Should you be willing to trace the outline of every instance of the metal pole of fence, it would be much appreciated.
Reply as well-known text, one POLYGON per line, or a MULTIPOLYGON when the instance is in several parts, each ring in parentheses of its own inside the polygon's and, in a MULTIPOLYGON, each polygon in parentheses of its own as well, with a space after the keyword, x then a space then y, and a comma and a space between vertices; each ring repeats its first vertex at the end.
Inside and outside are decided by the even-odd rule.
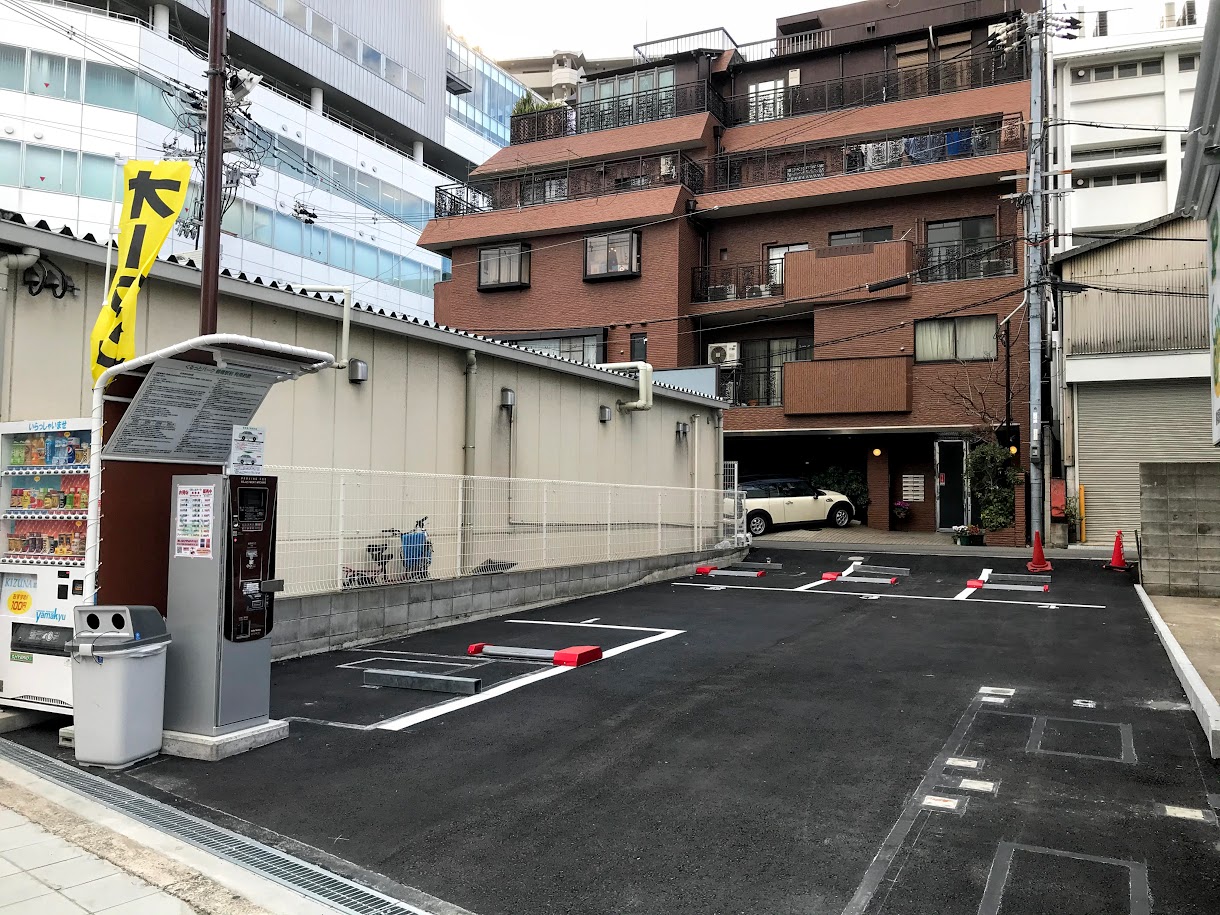
POLYGON ((606 552, 607 561, 611 558, 612 552, 612 540, 611 525, 613 498, 613 489, 608 486, 607 491, 606 552))
POLYGON ((542 564, 547 566, 547 486, 544 482, 542 485, 542 564))
POLYGON ((338 520, 336 532, 337 546, 336 566, 339 583, 343 585, 344 547, 345 499, 346 478, 342 473, 339 478, 338 520))
POLYGON ((662 491, 658 490, 657 497, 657 547, 658 555, 663 554, 663 537, 662 504, 662 491))

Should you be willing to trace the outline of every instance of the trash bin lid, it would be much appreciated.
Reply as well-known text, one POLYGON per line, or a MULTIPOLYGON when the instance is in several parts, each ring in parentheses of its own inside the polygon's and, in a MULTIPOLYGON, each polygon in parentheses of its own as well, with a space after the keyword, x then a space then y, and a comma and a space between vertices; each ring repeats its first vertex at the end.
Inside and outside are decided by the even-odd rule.
POLYGON ((84 605, 75 608, 74 638, 66 645, 70 653, 79 653, 81 645, 89 644, 93 655, 127 653, 132 650, 159 644, 168 644, 171 640, 163 617, 154 607, 141 605, 84 605))

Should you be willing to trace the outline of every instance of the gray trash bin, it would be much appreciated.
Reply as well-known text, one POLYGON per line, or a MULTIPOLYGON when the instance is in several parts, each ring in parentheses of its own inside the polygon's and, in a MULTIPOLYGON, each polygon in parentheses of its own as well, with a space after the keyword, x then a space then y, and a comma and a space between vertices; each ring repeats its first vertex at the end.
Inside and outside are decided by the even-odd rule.
POLYGON ((116 769, 159 753, 162 744, 166 653, 170 638, 163 618, 153 606, 108 605, 75 607, 75 636, 67 645, 71 657, 74 710, 73 742, 78 763, 116 769))

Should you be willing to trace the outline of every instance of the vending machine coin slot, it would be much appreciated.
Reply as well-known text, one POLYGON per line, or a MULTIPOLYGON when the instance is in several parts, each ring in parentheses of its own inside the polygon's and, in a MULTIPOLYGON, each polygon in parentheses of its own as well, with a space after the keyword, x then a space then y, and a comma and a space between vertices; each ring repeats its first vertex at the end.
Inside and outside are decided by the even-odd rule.
POLYGON ((273 625, 273 595, 263 585, 274 578, 275 568, 274 550, 276 483, 275 478, 232 476, 229 484, 231 542, 228 554, 229 571, 224 632, 229 641, 240 642, 261 639, 269 634, 273 625))

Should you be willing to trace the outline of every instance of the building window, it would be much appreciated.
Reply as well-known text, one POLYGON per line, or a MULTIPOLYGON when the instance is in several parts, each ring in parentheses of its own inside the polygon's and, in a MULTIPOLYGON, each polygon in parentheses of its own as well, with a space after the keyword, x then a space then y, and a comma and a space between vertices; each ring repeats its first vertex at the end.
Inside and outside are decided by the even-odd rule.
POLYGON ((123 170, 113 157, 84 153, 82 157, 80 192, 82 197, 101 200, 121 200, 123 195, 121 187, 123 170))
POLYGON ((584 277, 586 281, 640 276, 640 231, 626 231, 586 238, 585 267, 584 277))
POLYGON ((16 187, 21 183, 21 143, 9 140, 0 140, 0 185, 16 187))
POLYGON ((915 362, 971 361, 992 360, 997 356, 996 315, 986 315, 917 321, 915 325, 915 362))
POLYGON ((878 242, 884 242, 893 240, 893 226, 888 226, 877 227, 829 233, 829 245, 833 247, 878 242))
POLYGON ((526 179, 523 188, 524 204, 531 205, 561 201, 568 199, 568 177, 559 178, 538 178, 526 179))
POLYGON ((1139 65, 1136 61, 1117 64, 1117 72, 1118 78, 1131 78, 1139 75, 1139 65))
POLYGON ((507 339, 508 342, 519 347, 533 350, 545 354, 588 364, 596 364, 603 361, 600 357, 600 337, 596 335, 575 336, 527 339, 507 339))
POLYGON ((737 375, 737 389, 734 393, 734 398, 737 402, 761 406, 782 404, 782 392, 783 365, 788 362, 813 360, 814 343, 811 337, 743 341, 741 345, 741 368, 737 375))
POLYGON ((1088 83, 1090 80, 1090 71, 1086 69, 1078 68, 1072 70, 1071 81, 1074 84, 1088 83))
POLYGON ((1141 71, 1143 76, 1156 75, 1160 75, 1163 71, 1162 61, 1159 59, 1146 61, 1141 64, 1141 71))
POLYGON ((1112 80, 1114 77, 1114 67, 1112 66, 1098 67, 1093 68, 1093 81, 1099 81, 1112 80))
POLYGON ((1180 72, 1192 71, 1196 70, 1198 59, 1196 55, 1179 55, 1178 60, 1178 68, 1180 72))
POLYGON ((72 194, 76 194, 78 187, 78 155, 77 151, 27 145, 25 153, 25 162, 23 186, 31 189, 72 194))
POLYGON ((79 102, 81 90, 81 60, 76 58, 69 58, 32 50, 30 56, 29 90, 30 94, 79 102))
POLYGON ((792 252, 807 251, 809 247, 807 243, 796 243, 783 245, 770 245, 767 249, 768 283, 782 285, 784 282, 784 263, 786 254, 792 252))
POLYGON ((359 61, 359 56, 360 42, 356 36, 341 28, 336 27, 336 48, 340 54, 354 61, 359 61))
POLYGON ((530 245, 523 243, 519 243, 479 249, 479 277, 478 286, 479 290, 524 288, 530 286, 530 268, 531 264, 530 245))
POLYGON ((784 118, 784 79, 777 79, 748 85, 748 110, 750 122, 761 121, 784 118))
POLYGON ((335 28, 333 22, 319 14, 316 11, 312 13, 310 27, 310 33, 314 38, 328 47, 334 48, 335 38, 335 28))
POLYGON ((136 77, 134 73, 117 67, 90 61, 86 67, 84 97, 86 104, 133 112, 137 110, 136 95, 136 77))
POLYGON ((1150 143, 1110 148, 1073 151, 1072 157, 1074 162, 1082 162, 1155 155, 1160 155, 1163 151, 1163 144, 1160 140, 1155 143, 1150 143))
POLYGON ((647 333, 632 333, 630 339, 630 360, 638 362, 647 362, 647 333))
POLYGON ((307 24, 308 8, 302 0, 283 0, 283 10, 282 15, 285 20, 303 31, 307 31, 307 24))
POLYGON ((0 89, 9 89, 19 91, 24 91, 26 87, 26 58, 27 52, 25 48, 6 45, 0 45, 0 89))

